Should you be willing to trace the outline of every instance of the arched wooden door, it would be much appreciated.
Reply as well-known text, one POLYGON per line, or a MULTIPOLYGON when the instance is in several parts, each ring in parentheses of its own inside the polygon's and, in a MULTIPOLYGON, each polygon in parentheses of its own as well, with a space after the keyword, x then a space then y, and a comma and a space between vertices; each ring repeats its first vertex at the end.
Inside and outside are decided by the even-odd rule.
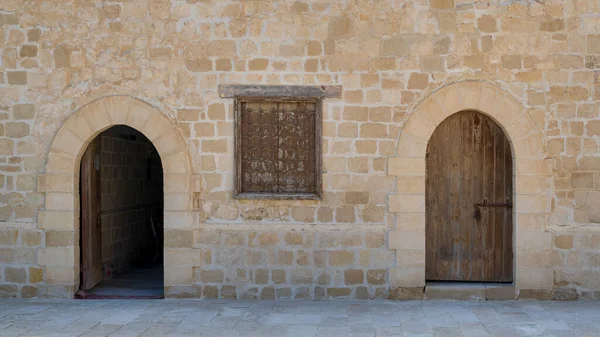
POLYGON ((451 281, 512 282, 513 270, 512 174, 512 160, 510 144, 502 130, 493 120, 483 114, 473 111, 464 111, 455 114, 443 121, 435 130, 428 144, 426 162, 427 173, 426 180, 426 280, 451 281))

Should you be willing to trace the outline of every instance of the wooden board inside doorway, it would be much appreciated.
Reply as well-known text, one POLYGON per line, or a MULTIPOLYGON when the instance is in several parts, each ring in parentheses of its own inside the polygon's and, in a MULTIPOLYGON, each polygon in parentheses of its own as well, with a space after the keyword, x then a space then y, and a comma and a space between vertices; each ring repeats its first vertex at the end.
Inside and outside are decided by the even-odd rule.
POLYGON ((81 185, 81 240, 80 244, 81 254, 81 289, 85 290, 89 290, 102 281, 102 250, 100 212, 101 206, 100 174, 99 165, 100 141, 97 137, 89 145, 81 160, 81 169, 80 173, 81 185))

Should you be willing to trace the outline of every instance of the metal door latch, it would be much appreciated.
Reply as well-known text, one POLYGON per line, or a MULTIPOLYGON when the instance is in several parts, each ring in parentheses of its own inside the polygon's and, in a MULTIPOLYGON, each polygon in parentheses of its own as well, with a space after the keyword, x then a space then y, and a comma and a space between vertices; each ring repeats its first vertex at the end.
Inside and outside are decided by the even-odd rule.
POLYGON ((505 203, 488 203, 488 199, 483 199, 485 200, 481 203, 474 204, 475 209, 475 213, 474 215, 475 219, 479 220, 481 217, 481 212, 480 208, 483 207, 499 207, 512 208, 512 203, 507 199, 505 203))

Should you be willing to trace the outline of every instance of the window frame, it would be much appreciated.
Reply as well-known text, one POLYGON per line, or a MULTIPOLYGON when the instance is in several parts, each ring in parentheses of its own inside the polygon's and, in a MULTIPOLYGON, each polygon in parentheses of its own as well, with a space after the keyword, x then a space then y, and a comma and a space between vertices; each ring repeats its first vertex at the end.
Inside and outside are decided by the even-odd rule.
POLYGON ((322 110, 323 96, 268 96, 234 95, 234 102, 234 193, 233 198, 238 199, 263 200, 322 200, 322 110), (242 191, 242 177, 241 124, 242 104, 248 102, 316 102, 315 121, 315 193, 274 193, 246 192, 242 191))

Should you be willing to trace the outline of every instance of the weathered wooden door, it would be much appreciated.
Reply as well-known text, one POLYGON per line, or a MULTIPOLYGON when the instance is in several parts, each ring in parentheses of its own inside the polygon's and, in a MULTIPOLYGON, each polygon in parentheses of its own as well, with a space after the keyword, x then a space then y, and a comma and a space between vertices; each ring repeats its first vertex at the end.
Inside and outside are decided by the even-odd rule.
POLYGON ((457 281, 511 282, 513 266, 512 219, 512 159, 510 145, 501 128, 487 116, 474 111, 463 111, 450 116, 436 128, 428 144, 426 163, 427 172, 426 183, 426 280, 457 281))
POLYGON ((100 142, 97 137, 89 145, 81 160, 81 169, 80 173, 81 187, 81 241, 80 245, 81 253, 81 288, 84 290, 89 290, 102 281, 101 231, 100 214, 101 191, 100 189, 99 150, 100 142))

